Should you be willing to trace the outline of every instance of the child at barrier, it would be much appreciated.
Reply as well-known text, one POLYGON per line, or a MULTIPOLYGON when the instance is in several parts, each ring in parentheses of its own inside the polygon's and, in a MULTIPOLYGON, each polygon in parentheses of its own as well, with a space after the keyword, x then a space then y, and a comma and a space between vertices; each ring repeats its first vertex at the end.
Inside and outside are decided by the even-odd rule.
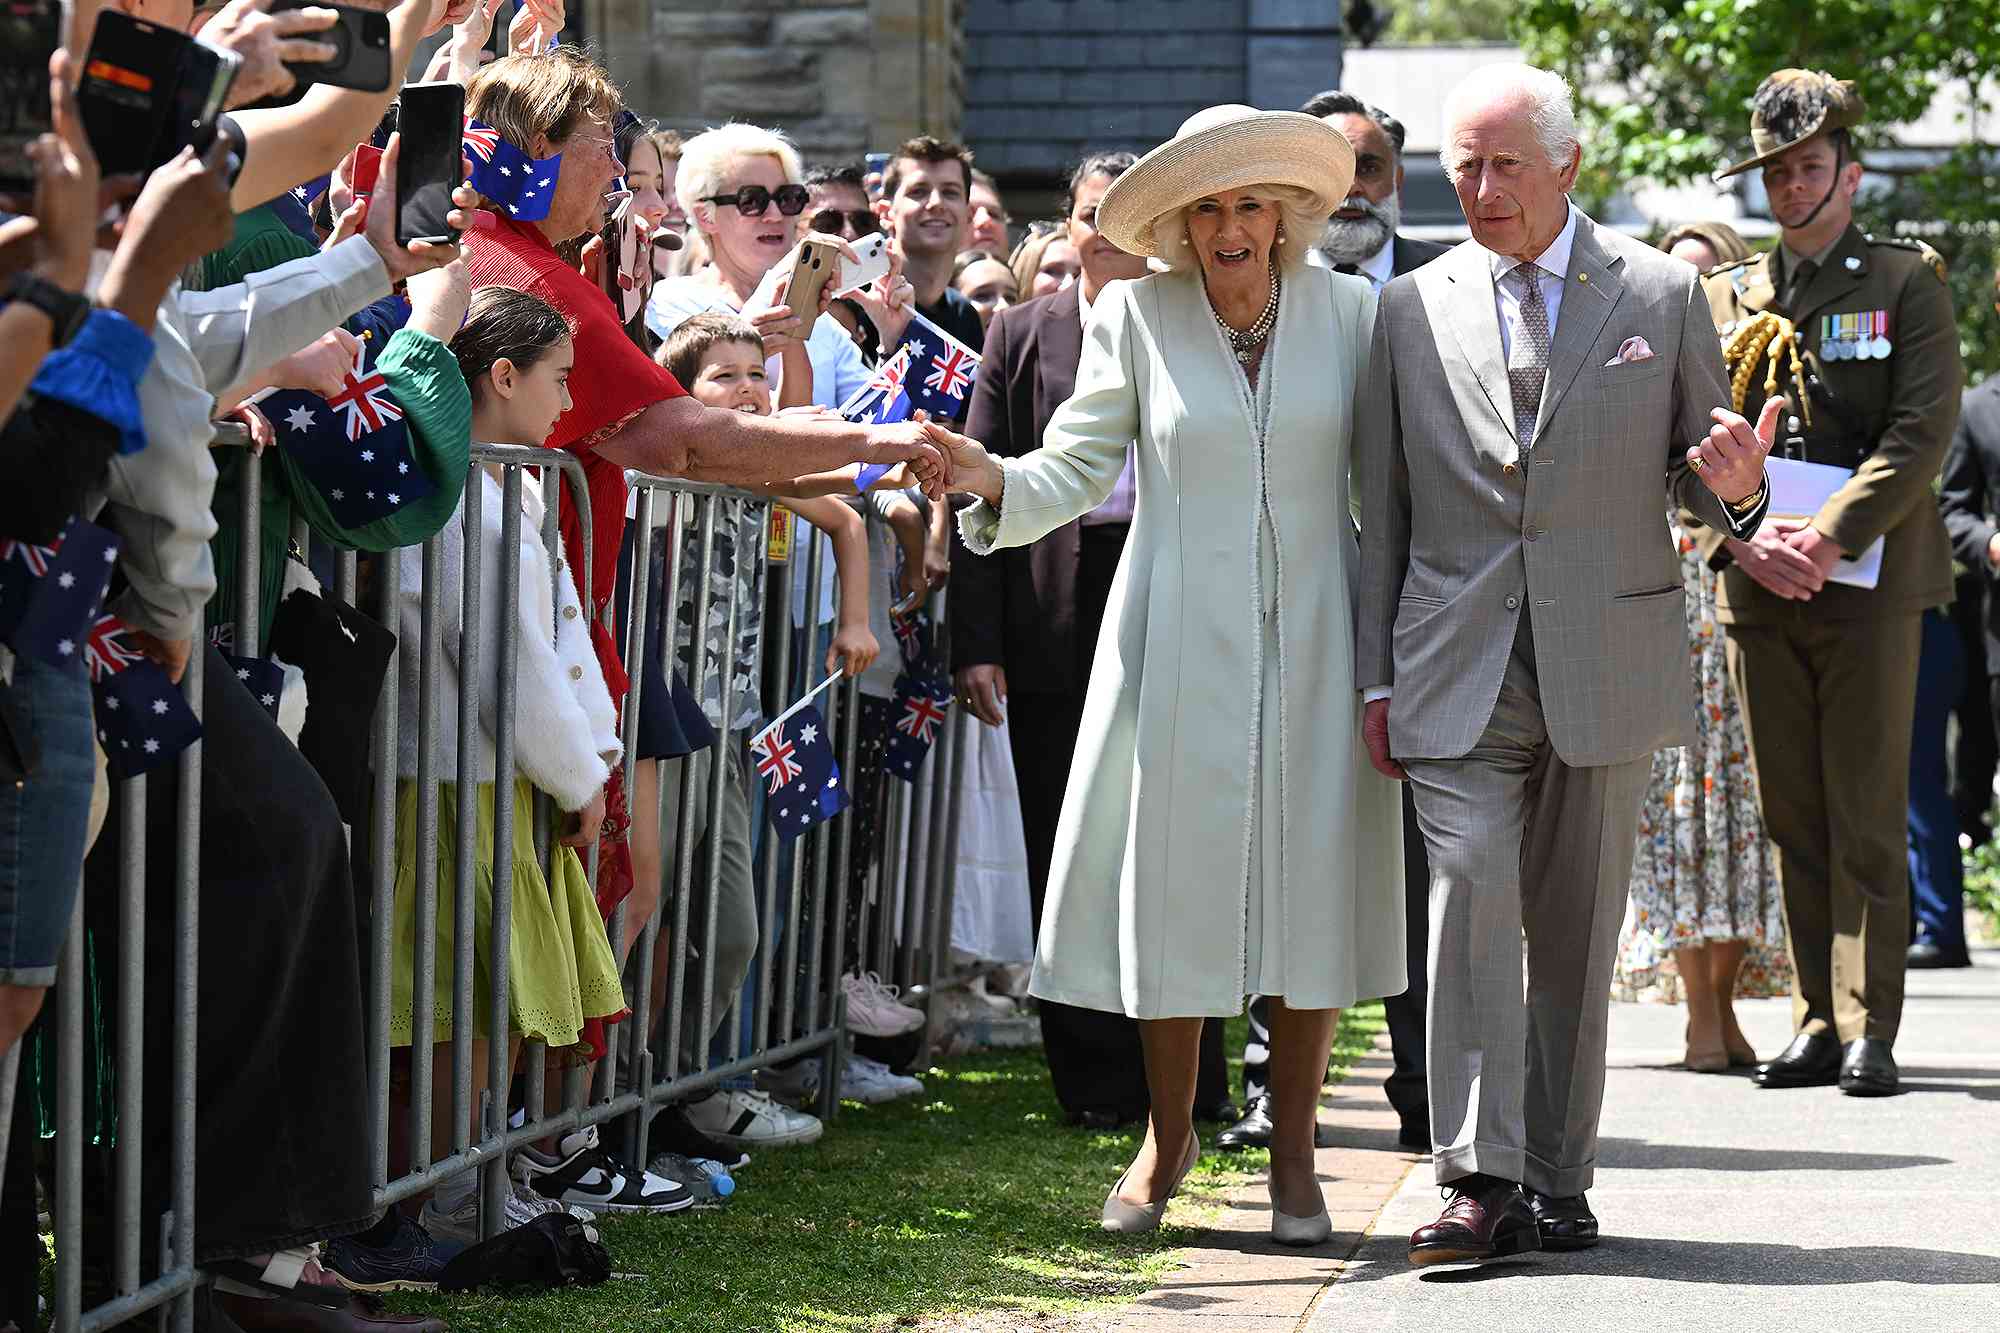
MULTIPOLYGON (((730 1025, 732 1005, 750 971, 760 935, 752 847, 752 801, 746 744, 761 720, 761 627, 765 597, 761 544, 766 540, 769 504, 721 498, 709 570, 710 606, 704 636, 709 657, 695 690, 713 728, 728 735, 722 746, 666 766, 662 779, 668 812, 679 810, 681 790, 688 790, 696 811, 695 872, 689 931, 700 939, 712 895, 717 934, 708 1032, 696 1030, 703 997, 701 963, 691 957, 683 993, 681 1069, 694 1069, 702 1046, 730 1025), (709 763, 727 764, 721 807, 708 811, 709 763), (720 873, 712 886, 705 878, 708 839, 720 839, 720 873), (735 638, 725 641, 732 592, 737 610, 735 638), (723 664, 730 673, 729 714, 723 712, 723 664)), ((773 410, 762 339, 754 326, 736 314, 709 313, 689 317, 671 331, 657 358, 705 406, 768 416, 773 410)), ((824 666, 858 676, 879 655, 879 643, 867 626, 867 539, 858 513, 837 498, 772 496, 832 539, 841 593, 840 616, 824 666)), ((684 1108, 686 1122, 708 1138, 738 1150, 812 1142, 824 1129, 817 1118, 781 1105, 749 1087, 725 1087, 684 1108)), ((696 579, 684 577, 675 614, 680 667, 691 682, 696 579)), ((700 523, 684 521, 681 560, 691 570, 700 558, 700 523)), ((787 399, 811 392, 797 377, 811 369, 787 362, 787 399)), ((739 1044, 725 1037, 723 1058, 734 1058, 739 1044)))
MULTIPOLYGON (((478 531, 467 533, 462 515, 440 532, 443 578, 434 592, 443 648, 431 703, 437 714, 437 821, 430 842, 419 839, 417 774, 420 725, 422 561, 400 560, 399 753, 391 1043, 403 1047, 412 1041, 417 867, 426 856, 436 865, 436 963, 434 991, 432 1160, 450 1155, 455 909, 460 803, 473 801, 474 966, 472 1141, 482 1138, 478 1100, 489 1090, 501 1107, 486 1124, 503 1122, 507 1086, 488 1087, 486 1042, 507 1039, 510 1068, 523 1037, 580 1059, 596 1056, 580 1044, 587 1018, 615 1019, 626 1011, 618 968, 578 850, 594 842, 604 815, 604 786, 622 751, 612 705, 591 645, 573 574, 541 541, 547 498, 531 472, 521 473, 517 540, 512 551, 503 548, 505 467, 489 464, 480 470, 478 531), (511 932, 507 961, 510 1032, 490 1032, 491 928, 496 872, 496 759, 500 666, 514 653, 514 781, 504 798, 511 802, 511 932), (545 871, 534 846, 534 796, 546 792, 566 814, 545 871), (475 773, 458 772, 460 694, 476 690, 480 731, 475 773), (465 560, 481 561, 479 607, 472 643, 459 646, 470 616, 462 598, 465 560), (518 598, 511 612, 500 599, 503 561, 518 564, 518 598)), ((467 322, 450 343, 472 394, 472 439, 489 444, 540 445, 570 400, 566 382, 574 355, 567 323, 553 308, 527 292, 489 285, 474 293, 467 322)), ((514 1166, 525 1178, 506 1204, 507 1228, 571 1203, 596 1211, 673 1212, 694 1203, 686 1188, 612 1163, 591 1128, 567 1135, 553 1156, 521 1151, 514 1166)), ((462 1245, 478 1239, 477 1173, 465 1170, 440 1183, 419 1220, 435 1240, 462 1245)))

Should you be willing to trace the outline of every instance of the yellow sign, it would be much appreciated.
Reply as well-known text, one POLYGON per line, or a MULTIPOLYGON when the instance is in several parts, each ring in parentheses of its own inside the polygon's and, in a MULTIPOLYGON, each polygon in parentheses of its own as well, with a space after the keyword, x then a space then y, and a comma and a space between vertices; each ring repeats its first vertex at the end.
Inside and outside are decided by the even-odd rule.
POLYGON ((793 545, 793 514, 782 506, 771 505, 767 545, 769 563, 776 564, 788 563, 793 545))

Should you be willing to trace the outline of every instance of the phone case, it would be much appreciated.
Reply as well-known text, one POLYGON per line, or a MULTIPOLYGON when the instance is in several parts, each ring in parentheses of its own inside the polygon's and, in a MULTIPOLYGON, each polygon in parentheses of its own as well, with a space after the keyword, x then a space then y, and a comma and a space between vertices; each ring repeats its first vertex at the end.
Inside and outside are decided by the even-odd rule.
POLYGON ((828 284, 835 281, 841 261, 838 249, 831 244, 815 241, 809 243, 801 250, 789 284, 785 303, 800 320, 800 327, 796 335, 802 343, 810 334, 818 319, 821 296, 828 284))

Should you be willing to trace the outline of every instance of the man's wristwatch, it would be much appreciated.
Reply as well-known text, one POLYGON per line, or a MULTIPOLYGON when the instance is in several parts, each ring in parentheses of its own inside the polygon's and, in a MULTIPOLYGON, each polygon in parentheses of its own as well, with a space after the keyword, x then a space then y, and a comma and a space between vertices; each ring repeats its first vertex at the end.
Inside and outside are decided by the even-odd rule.
POLYGON ((1752 494, 1739 502, 1724 502, 1732 517, 1742 517, 1752 513, 1763 500, 1769 486, 1767 477, 1752 494))
POLYGON ((48 317, 52 326, 51 343, 56 349, 65 346, 83 326, 94 306, 89 297, 66 291, 54 283, 24 270, 15 274, 5 290, 6 302, 20 301, 35 307, 48 317))

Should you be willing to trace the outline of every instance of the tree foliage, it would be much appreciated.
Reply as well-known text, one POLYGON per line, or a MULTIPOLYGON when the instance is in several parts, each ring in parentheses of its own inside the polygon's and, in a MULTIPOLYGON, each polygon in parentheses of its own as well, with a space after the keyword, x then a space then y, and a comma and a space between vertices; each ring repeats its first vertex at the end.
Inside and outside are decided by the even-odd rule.
MULTIPOLYGON (((1869 107, 1869 127, 1858 135, 1864 149, 1894 142, 1889 127, 1918 119, 1949 85, 1972 85, 2000 66, 2000 0, 1529 0, 1515 7, 1512 32, 1533 63, 1562 70, 1580 90, 1586 155, 1582 195, 1600 200, 1639 179, 1682 184, 1749 154, 1749 105, 1756 86, 1768 73, 1789 66, 1811 67, 1856 81, 1869 107)), ((1999 161, 1991 143, 1972 141, 1928 169, 1898 172, 1891 191, 1864 204, 1861 221, 1870 230, 1919 235, 1943 252, 1949 264, 1969 369, 1975 377, 2000 369, 2000 320, 1993 311, 1999 161)))
POLYGON ((1389 43, 1424 45, 1500 42, 1510 41, 1509 20, 1518 7, 1512 0, 1389 0, 1385 6, 1390 10, 1391 21, 1382 38, 1389 43))

